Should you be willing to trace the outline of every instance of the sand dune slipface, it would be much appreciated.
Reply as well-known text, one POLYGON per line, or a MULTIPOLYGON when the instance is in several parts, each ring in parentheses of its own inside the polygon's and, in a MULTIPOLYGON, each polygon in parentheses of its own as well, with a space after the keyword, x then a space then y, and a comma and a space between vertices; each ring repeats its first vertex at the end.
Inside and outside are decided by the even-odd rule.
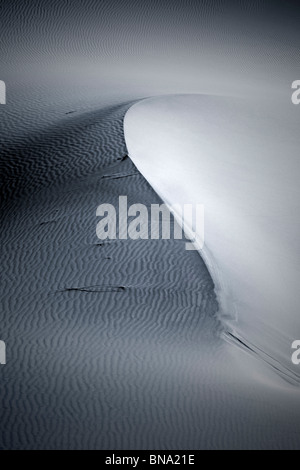
POLYGON ((300 334, 299 303, 299 251, 300 221, 298 208, 299 194, 298 178, 300 170, 298 152, 300 143, 297 127, 297 115, 289 103, 284 102, 279 105, 271 102, 195 95, 155 98, 143 101, 133 106, 125 116, 125 136, 131 158, 160 196, 169 204, 202 203, 205 207, 205 244, 201 254, 204 258, 215 282, 220 306, 219 314, 227 331, 226 338, 244 348, 267 363, 289 381, 299 385, 300 381, 299 367, 291 362, 291 345, 300 334))

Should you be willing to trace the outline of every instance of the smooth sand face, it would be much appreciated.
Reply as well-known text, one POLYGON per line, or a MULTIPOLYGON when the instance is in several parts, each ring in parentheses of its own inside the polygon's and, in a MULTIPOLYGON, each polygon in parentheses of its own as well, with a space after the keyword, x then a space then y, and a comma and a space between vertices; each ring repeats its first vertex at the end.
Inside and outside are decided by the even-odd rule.
POLYGON ((195 95, 155 98, 138 103, 129 110, 125 118, 125 137, 131 158, 160 196, 170 204, 181 203, 205 204, 205 244, 201 253, 206 261, 216 285, 220 308, 220 317, 224 319, 228 331, 249 347, 252 351, 281 372, 288 379, 297 383, 300 379, 299 368, 291 362, 291 345, 300 333, 299 302, 299 251, 300 221, 298 207, 300 192, 298 182, 300 167, 298 153, 300 142, 293 106, 284 103, 279 107, 268 101, 253 101, 195 95))

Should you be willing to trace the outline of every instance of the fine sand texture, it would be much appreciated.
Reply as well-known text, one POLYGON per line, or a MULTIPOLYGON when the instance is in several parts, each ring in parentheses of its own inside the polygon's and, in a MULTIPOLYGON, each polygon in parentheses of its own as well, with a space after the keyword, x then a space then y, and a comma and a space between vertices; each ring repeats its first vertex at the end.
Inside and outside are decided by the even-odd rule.
POLYGON ((16 172, 6 178, 11 193, 2 216, 1 246, 2 286, 1 334, 7 340, 7 365, 1 369, 1 448, 159 448, 196 446, 194 436, 198 422, 189 406, 190 399, 197 403, 198 383, 194 383, 190 391, 186 381, 197 365, 199 333, 207 322, 210 326, 206 342, 212 341, 219 327, 214 317, 217 307, 211 279, 203 262, 196 253, 185 253, 182 241, 118 240, 101 242, 96 236, 96 207, 103 202, 117 205, 119 195, 127 195, 129 204, 137 201, 147 205, 161 201, 127 157, 123 138, 122 117, 129 105, 123 105, 74 120, 42 137, 28 154, 22 148, 22 158, 15 163, 16 172), (54 147, 57 152, 57 159, 50 159, 54 147), (20 166, 23 176, 20 182, 17 177, 20 166))

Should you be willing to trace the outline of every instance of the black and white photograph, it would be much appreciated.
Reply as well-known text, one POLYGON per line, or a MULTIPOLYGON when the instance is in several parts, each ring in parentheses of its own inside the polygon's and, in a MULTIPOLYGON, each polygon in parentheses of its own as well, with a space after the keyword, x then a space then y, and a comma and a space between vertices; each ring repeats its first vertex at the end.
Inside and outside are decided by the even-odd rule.
POLYGON ((195 466, 198 451, 209 450, 300 450, 300 3, 292 0, 0 0, 0 193, 1 197, 0 378, 0 450, 100 450, 104 467, 115 465, 143 469, 147 464, 195 466))

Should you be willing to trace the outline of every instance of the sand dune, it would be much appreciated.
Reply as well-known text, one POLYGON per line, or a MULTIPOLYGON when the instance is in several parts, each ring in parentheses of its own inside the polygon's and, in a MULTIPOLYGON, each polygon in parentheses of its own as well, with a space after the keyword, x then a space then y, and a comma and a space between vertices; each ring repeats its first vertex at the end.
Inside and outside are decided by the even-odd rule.
MULTIPOLYGON (((7 103, 0 106, 1 284, 0 339, 6 342, 6 364, 0 366, 0 449, 158 449, 299 448, 300 436, 299 392, 245 348, 237 348, 223 340, 224 321, 219 318, 218 288, 198 252, 186 251, 182 240, 99 240, 96 235, 96 208, 104 202, 117 206, 119 196, 127 195, 129 204, 142 203, 148 206, 162 201, 154 190, 129 158, 123 131, 123 118, 130 106, 143 98, 173 93, 195 93, 280 99, 290 104, 290 82, 298 77, 299 29, 297 18, 287 2, 272 2, 272 13, 265 2, 237 2, 234 8, 229 2, 110 0, 62 0, 49 2, 35 0, 28 2, 0 2, 1 38, 1 79, 7 84, 7 103)), ((143 131, 142 146, 154 137, 146 127, 143 131)), ((300 110, 292 109, 296 130, 300 110)))
MULTIPOLYGON (((122 119, 126 107, 121 106, 117 109, 107 109, 89 116, 89 123, 95 122, 92 135, 89 128, 79 132, 81 148, 91 148, 89 175, 85 158, 74 158, 77 133, 86 123, 86 116, 74 118, 74 133, 62 126, 57 138, 57 148, 63 135, 64 160, 72 162, 72 177, 68 181, 58 164, 52 170, 58 177, 51 182, 41 177, 32 191, 21 184, 14 187, 15 197, 10 199, 3 214, 1 243, 4 248, 1 258, 2 272, 2 334, 8 346, 6 367, 2 368, 1 419, 1 448, 77 448, 131 449, 140 448, 171 449, 269 447, 296 447, 298 442, 298 422, 295 407, 297 396, 292 392, 281 394, 282 382, 270 389, 266 383, 269 372, 244 355, 241 365, 232 354, 231 349, 220 337, 222 329, 216 315, 218 309, 213 283, 204 263, 196 252, 186 252, 182 240, 115 240, 100 242, 96 236, 96 208, 100 203, 107 202, 117 205, 119 195, 127 194, 129 203, 140 202, 148 205, 161 201, 128 158, 124 159, 122 119), (256 378, 256 374, 264 376, 264 383, 256 378), (118 179, 113 175, 134 175, 118 179)), ((39 168, 31 150, 27 155, 26 168, 39 168)), ((47 174, 41 157, 41 175, 47 174)), ((47 153, 47 134, 44 140, 47 153)))

